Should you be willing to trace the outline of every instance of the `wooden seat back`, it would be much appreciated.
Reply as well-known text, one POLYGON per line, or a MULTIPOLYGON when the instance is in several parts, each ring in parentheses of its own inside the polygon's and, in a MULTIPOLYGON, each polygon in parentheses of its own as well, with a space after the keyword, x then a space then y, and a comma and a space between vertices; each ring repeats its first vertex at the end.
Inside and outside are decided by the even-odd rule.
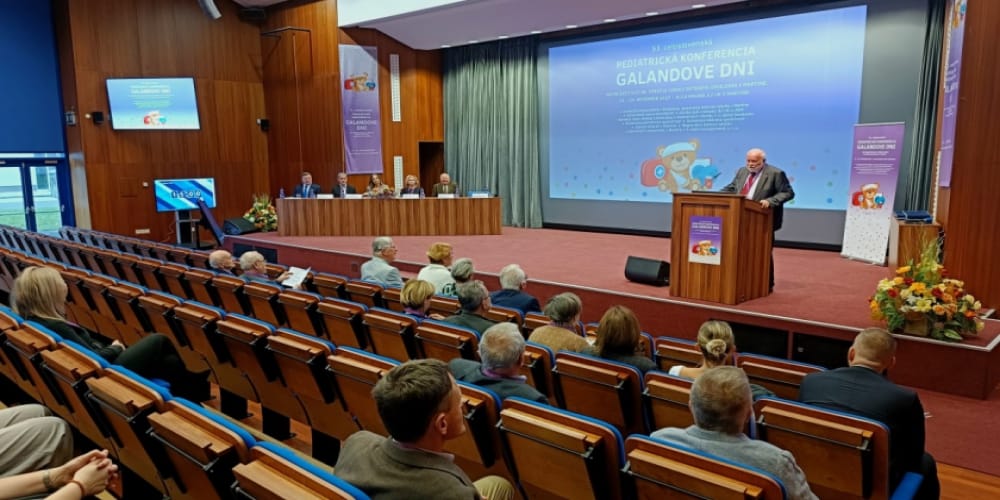
POLYGON ((325 336, 336 345, 341 346, 355 347, 361 349, 369 348, 368 334, 363 322, 363 315, 367 312, 368 308, 362 304, 346 300, 330 297, 325 297, 317 305, 317 313, 322 324, 325 336))
POLYGON ((557 400, 560 407, 605 421, 614 426, 623 434, 642 433, 648 432, 642 407, 642 394, 643 388, 642 377, 638 370, 628 365, 575 353, 561 351, 556 354, 553 375, 557 400))
POLYGON ((673 376, 663 372, 651 371, 645 374, 643 398, 651 430, 661 429, 665 427, 674 427, 685 428, 695 423, 689 408, 690 393, 693 380, 673 376))
POLYGON ((798 399, 799 389, 803 378, 810 373, 824 371, 823 367, 793 361, 752 354, 740 354, 737 358, 737 366, 741 367, 746 373, 750 383, 760 385, 772 391, 777 397, 794 401, 798 399))
POLYGON ((419 357, 440 359, 446 363, 452 359, 459 358, 474 360, 478 359, 478 351, 479 333, 473 330, 444 322, 431 320, 426 320, 417 325, 415 338, 419 357))
POLYGON ((327 370, 333 375, 339 397, 344 409, 354 416, 361 428, 384 436, 388 435, 379 415, 371 391, 380 378, 400 362, 350 347, 338 347, 334 353, 327 358, 327 370))
POLYGON ((414 317, 401 313, 379 308, 370 308, 363 316, 364 322, 372 348, 376 354, 401 361, 418 358, 418 352, 415 344, 414 335, 418 322, 414 317))
POLYGON ((660 370, 667 371, 672 367, 676 365, 680 365, 690 367, 697 367, 703 362, 703 356, 701 351, 696 342, 669 337, 656 337, 654 340, 654 358, 660 370))

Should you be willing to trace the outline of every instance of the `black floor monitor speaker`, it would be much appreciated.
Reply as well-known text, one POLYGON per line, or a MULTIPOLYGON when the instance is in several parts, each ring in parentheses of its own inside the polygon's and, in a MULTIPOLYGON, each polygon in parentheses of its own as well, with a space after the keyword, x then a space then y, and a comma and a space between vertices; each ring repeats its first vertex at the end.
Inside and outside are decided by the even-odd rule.
POLYGON ((635 282, 659 286, 665 286, 669 285, 670 263, 665 261, 633 256, 628 256, 625 271, 625 275, 628 280, 635 282))
POLYGON ((228 235, 238 235, 258 232, 259 230, 253 223, 243 218, 238 217, 225 220, 223 227, 223 231, 228 235))

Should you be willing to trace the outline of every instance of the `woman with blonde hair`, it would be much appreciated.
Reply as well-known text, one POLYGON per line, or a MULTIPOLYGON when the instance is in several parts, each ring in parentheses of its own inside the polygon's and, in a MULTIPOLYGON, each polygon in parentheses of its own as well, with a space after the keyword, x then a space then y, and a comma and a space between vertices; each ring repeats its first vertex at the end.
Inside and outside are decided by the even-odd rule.
POLYGON ((442 242, 437 242, 432 244, 426 253, 430 263, 419 271, 417 279, 426 281, 430 283, 434 286, 435 293, 445 295, 455 295, 456 289, 456 281, 450 269, 453 257, 453 248, 451 244, 442 242))
POLYGON ((67 340, 72 341, 100 356, 108 362, 120 365, 148 378, 162 379, 170 383, 171 393, 197 402, 210 399, 207 373, 192 373, 187 370, 175 347, 167 336, 157 333, 148 334, 139 341, 127 347, 118 340, 108 341, 94 337, 85 329, 66 320, 65 310, 68 287, 57 270, 50 267, 31 266, 23 270, 14 282, 11 294, 14 311, 27 320, 37 322, 67 340))
POLYGON ((654 361, 642 353, 640 344, 641 332, 638 320, 634 313, 626 307, 618 305, 610 308, 606 311, 599 324, 597 331, 597 337, 594 345, 589 353, 606 359, 631 365, 638 369, 643 373, 656 368, 654 361))
POLYGON ((702 363, 696 367, 688 367, 681 365, 676 365, 670 368, 668 373, 672 375, 691 379, 695 379, 706 370, 718 366, 732 364, 732 356, 735 352, 735 339, 730 325, 724 321, 710 320, 702 324, 699 329, 697 339, 697 344, 702 353, 702 363))
POLYGON ((435 293, 434 287, 430 282, 418 279, 407 280, 400 293, 400 301, 404 309, 404 313, 421 320, 429 318, 438 320, 445 319, 441 314, 428 314, 432 299, 435 293))

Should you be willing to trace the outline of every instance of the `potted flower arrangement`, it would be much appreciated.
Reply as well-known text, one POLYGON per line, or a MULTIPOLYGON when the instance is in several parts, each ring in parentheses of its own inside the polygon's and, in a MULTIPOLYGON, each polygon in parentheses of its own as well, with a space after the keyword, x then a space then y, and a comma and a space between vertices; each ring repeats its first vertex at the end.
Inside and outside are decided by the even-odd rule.
POLYGON ((253 223, 256 227, 262 231, 274 231, 277 227, 277 214, 275 209, 268 194, 259 194, 253 196, 253 202, 251 208, 244 214, 243 218, 253 223))
POLYGON ((940 340, 961 341, 964 336, 973 336, 983 329, 984 324, 977 314, 982 304, 964 290, 964 283, 960 280, 947 277, 947 272, 940 263, 937 242, 931 241, 924 245, 919 262, 912 262, 896 270, 894 277, 881 280, 869 302, 873 319, 885 321, 889 330, 925 336, 940 340))

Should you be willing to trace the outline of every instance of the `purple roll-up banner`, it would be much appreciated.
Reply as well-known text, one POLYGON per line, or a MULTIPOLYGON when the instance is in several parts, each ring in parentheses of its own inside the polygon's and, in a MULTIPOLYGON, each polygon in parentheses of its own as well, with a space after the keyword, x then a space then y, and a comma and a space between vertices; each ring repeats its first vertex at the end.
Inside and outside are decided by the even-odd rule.
POLYGON ((721 265, 722 233, 722 218, 711 216, 690 216, 688 251, 688 262, 714 265, 721 265))
POLYGON ((339 50, 341 75, 343 79, 342 98, 344 145, 346 160, 346 173, 353 174, 383 173, 378 74, 377 48, 353 45, 340 45, 339 50))
POLYGON ((941 141, 939 155, 939 172, 938 185, 949 188, 953 164, 957 111, 959 99, 959 86, 966 14, 967 0, 948 0, 947 5, 948 12, 946 18, 944 49, 946 56, 945 69, 941 92, 942 99, 941 134, 941 141))
POLYGON ((885 263, 895 195, 905 132, 905 123, 885 123, 881 124, 855 124, 853 152, 851 165, 849 201, 846 216, 844 236, 841 255, 845 257, 872 262, 881 265, 885 263))

